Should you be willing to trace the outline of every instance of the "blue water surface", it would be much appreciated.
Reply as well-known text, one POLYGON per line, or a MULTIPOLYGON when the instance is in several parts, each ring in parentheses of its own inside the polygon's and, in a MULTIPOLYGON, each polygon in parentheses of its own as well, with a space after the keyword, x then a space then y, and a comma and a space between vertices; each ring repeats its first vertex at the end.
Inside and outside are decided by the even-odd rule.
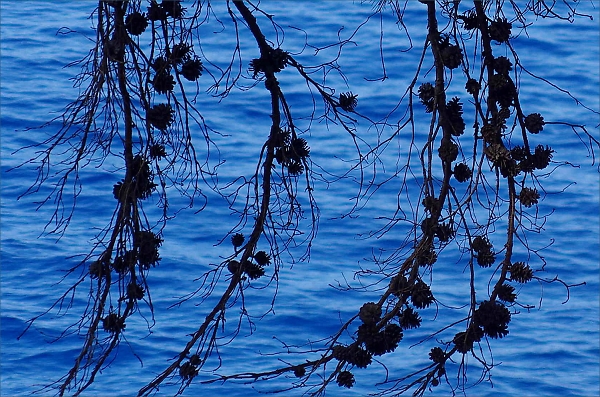
MULTIPOLYGON (((37 177, 32 166, 13 169, 31 156, 36 149, 17 150, 41 141, 59 127, 54 123, 43 129, 31 129, 55 117, 78 93, 70 80, 78 70, 64 66, 84 56, 91 47, 93 2, 63 2, 1 1, 1 215, 1 306, 0 395, 27 395, 65 376, 79 351, 82 340, 74 335, 55 341, 86 304, 85 294, 75 296, 71 308, 41 318, 18 340, 29 319, 45 312, 69 285, 69 279, 59 283, 66 269, 73 267, 87 253, 98 230, 107 225, 114 209, 111 190, 119 175, 111 162, 81 172, 83 190, 71 223, 62 238, 42 233, 53 214, 53 205, 38 206, 49 186, 35 195, 18 199, 37 177)), ((562 125, 546 125, 542 136, 554 148, 554 161, 572 164, 558 167, 550 176, 541 178, 546 194, 539 207, 540 214, 550 214, 541 232, 527 236, 547 262, 545 275, 549 280, 558 275, 569 284, 586 284, 568 290, 560 283, 532 283, 522 287, 518 301, 537 307, 514 315, 507 338, 490 341, 491 352, 484 353, 495 363, 490 380, 476 385, 480 364, 468 357, 470 396, 583 396, 599 394, 600 349, 599 338, 599 176, 594 159, 578 135, 562 125)), ((376 293, 342 292, 332 286, 356 283, 352 274, 361 267, 374 266, 370 258, 385 249, 394 249, 405 237, 401 226, 380 238, 363 238, 386 223, 377 217, 394 215, 398 186, 390 183, 375 194, 356 217, 339 218, 352 208, 358 185, 350 179, 331 184, 319 183, 314 193, 320 209, 319 233, 310 250, 310 261, 296 263, 284 256, 273 312, 269 312, 276 288, 247 290, 246 301, 256 327, 242 326, 239 338, 220 348, 221 374, 274 369, 280 361, 299 362, 303 356, 271 354, 285 350, 282 343, 300 345, 329 336, 366 301, 379 299, 376 293)), ((183 296, 199 287, 193 279, 230 252, 229 244, 217 245, 238 220, 219 198, 207 192, 208 208, 197 214, 194 208, 181 213, 166 226, 160 265, 150 272, 149 281, 156 318, 146 309, 130 319, 116 360, 100 374, 86 395, 131 395, 169 364, 212 307, 210 300, 199 306, 193 299, 171 309, 183 296)), ((565 21, 540 19, 512 41, 522 63, 534 75, 520 74, 521 104, 527 113, 541 112, 548 121, 582 124, 598 138, 599 80, 599 30, 596 3, 582 1, 578 10, 595 18, 577 18, 573 25, 565 21)), ((349 82, 332 72, 329 84, 359 94, 359 110, 374 120, 382 120, 399 103, 413 77, 426 25, 424 5, 410 0, 405 11, 409 35, 392 15, 372 18, 343 50, 339 63, 349 82)), ((198 102, 208 125, 225 135, 214 137, 224 159, 232 159, 220 168, 222 183, 245 174, 253 165, 270 127, 269 99, 261 85, 247 91, 235 91, 221 103, 203 91, 209 87, 201 84, 198 102)), ((282 46, 305 64, 316 64, 335 56, 335 49, 315 53, 306 43, 321 47, 348 35, 372 13, 371 3, 327 1, 311 2, 264 2, 260 3, 286 31, 282 46)), ((332 385, 327 395, 362 396, 378 390, 372 385, 395 377, 425 365, 433 342, 417 344, 423 337, 439 328, 439 319, 456 316, 456 310, 441 307, 422 311, 423 327, 407 333, 398 350, 367 369, 355 371, 356 386, 348 390, 332 385)), ((325 122, 300 123, 311 148, 311 159, 337 175, 347 171, 357 152, 347 133, 325 122)), ((200 383, 213 378, 209 370, 220 364, 216 361, 205 367, 185 395, 246 396, 289 388, 295 379, 284 377, 265 383, 200 383)), ((467 277, 454 257, 441 255, 433 274, 432 289, 441 303, 453 307, 463 300, 467 277)), ((280 74, 281 85, 295 115, 308 118, 313 110, 313 99, 305 84, 288 69, 280 74)), ((228 31, 216 34, 207 27, 202 49, 216 62, 227 62, 228 50, 236 45, 228 31)), ((404 156, 410 137, 401 135, 383 156, 377 179, 394 172, 395 158, 404 156)), ((249 35, 242 37, 242 49, 255 56, 255 45, 249 35)), ((361 122, 358 131, 370 140, 378 133, 361 122)), ((227 332, 235 328, 238 313, 232 310, 227 332)), ((448 396, 450 388, 441 386, 431 394, 448 396)), ((390 120, 402 118, 402 106, 390 115, 390 120)), ((176 388, 164 387, 158 395, 174 394, 176 388)), ((456 330, 438 335, 438 339, 449 340, 456 330)), ((187 206, 186 201, 173 198, 173 205, 187 206)), ((447 369, 453 383, 457 366, 447 369)), ((302 389, 287 391, 285 395, 301 395, 302 389)), ((223 4, 215 5, 216 12, 224 12, 223 4)), ((298 259, 304 249, 293 250, 298 259)), ((151 211, 152 199, 145 205, 151 211)))

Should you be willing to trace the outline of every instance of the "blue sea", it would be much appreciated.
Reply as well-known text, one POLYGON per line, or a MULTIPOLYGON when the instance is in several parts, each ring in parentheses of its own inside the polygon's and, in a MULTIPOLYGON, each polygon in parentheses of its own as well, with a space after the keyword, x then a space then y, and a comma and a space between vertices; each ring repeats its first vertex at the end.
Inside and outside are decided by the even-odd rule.
MULTIPOLYGON (((1 302, 0 395, 7 396, 28 395, 66 375, 79 351, 81 339, 72 333, 56 340, 86 306, 86 286, 74 298, 72 306, 40 318, 19 340, 28 320, 45 312, 70 285, 71 278, 61 279, 91 249, 95 235, 110 222, 114 204, 111 187, 120 178, 115 158, 82 170, 82 191, 71 222, 63 236, 44 234, 54 207, 37 205, 47 190, 18 199, 37 178, 31 165, 13 169, 34 155, 35 149, 18 150, 42 141, 58 128, 54 123, 43 129, 31 129, 55 117, 79 94, 70 79, 80 70, 64 66, 83 57, 93 45, 90 18, 95 2, 1 1, 1 302)), ((480 366, 472 357, 467 360, 467 396, 592 396, 600 394, 599 271, 600 189, 598 168, 583 136, 559 124, 547 124, 540 137, 555 150, 553 161, 566 163, 541 179, 545 192, 538 213, 549 215, 541 231, 528 234, 528 241, 546 261, 544 277, 581 285, 567 290, 562 284, 532 282, 522 287, 517 301, 536 307, 513 315, 508 337, 481 345, 487 358, 495 364, 489 379, 479 384, 480 366)), ((366 237, 386 224, 396 207, 399 181, 386 184, 352 217, 343 217, 353 206, 358 187, 353 179, 316 184, 314 194, 321 213, 318 234, 311 247, 309 260, 301 261, 306 246, 291 249, 293 256, 283 255, 277 288, 259 282, 245 294, 247 308, 255 324, 242 323, 239 337, 219 350, 221 360, 206 365, 184 396, 251 396, 292 387, 295 378, 283 377, 264 383, 201 383, 221 374, 270 370, 283 362, 300 362, 307 356, 287 354, 284 345, 305 345, 329 336, 365 302, 379 299, 375 292, 339 291, 339 285, 360 286, 353 272, 374 267, 372 257, 403 242, 406 228, 399 226, 383 236, 366 237)), ((115 358, 83 395, 98 396, 130 396, 167 366, 211 309, 210 300, 201 305, 196 298, 175 305, 200 286, 195 279, 232 250, 228 242, 219 244, 240 219, 207 188, 207 202, 199 199, 191 209, 181 211, 165 228, 160 265, 150 271, 149 280, 155 312, 154 320, 146 307, 128 321, 125 336, 115 358)), ((388 14, 370 19, 372 4, 346 1, 264 1, 259 4, 283 28, 284 34, 265 23, 265 34, 308 66, 337 57, 336 47, 317 52, 313 49, 349 36, 356 27, 369 20, 343 49, 338 62, 348 81, 333 71, 327 79, 338 91, 358 93, 358 110, 373 120, 381 120, 396 107, 413 75, 422 47, 426 25, 425 7, 417 1, 408 1, 404 15, 409 34, 388 14)), ((573 23, 541 18, 512 41, 522 62, 532 74, 520 74, 522 107, 542 113, 547 121, 582 124, 598 139, 600 40, 598 2, 582 0, 576 9, 595 18, 577 17, 573 23)), ((206 92, 212 82, 205 72, 199 83, 198 106, 208 125, 223 135, 214 136, 224 163, 219 170, 222 185, 251 173, 270 124, 269 96, 262 86, 235 91, 221 101, 206 92)), ((355 371, 356 385, 350 390, 331 385, 326 395, 363 396, 387 387, 379 383, 425 366, 434 341, 419 342, 457 312, 468 294, 464 266, 448 253, 434 265, 432 290, 443 305, 422 311, 423 327, 407 332, 397 350, 369 368, 355 371)), ((305 118, 301 123, 314 162, 337 176, 349 170, 357 152, 347 133, 321 119, 308 124, 311 113, 321 111, 304 82, 288 68, 278 75, 294 115, 305 118)), ((202 34, 203 52, 216 63, 225 62, 235 44, 230 27, 223 31, 210 24, 202 34)), ((399 136, 377 162, 377 181, 387 178, 404 159, 409 137, 399 136)), ((248 61, 258 53, 249 32, 240 36, 243 53, 248 61)), ((361 121, 356 132, 367 142, 373 142, 378 132, 361 121)), ((230 310, 226 333, 234 330, 240 315, 237 307, 230 310)), ((224 2, 214 2, 214 13, 227 22, 224 2)), ((442 396, 451 394, 444 383, 430 393, 442 396)), ((178 387, 165 385, 157 395, 173 395, 178 387)), ((186 207, 186 201, 173 196, 172 207, 186 207)), ((402 106, 390 114, 390 121, 402 118, 402 106)), ((427 128, 428 117, 423 111, 418 128, 427 128)), ((300 395, 304 390, 287 390, 283 395, 300 395)), ((424 69, 419 81, 433 81, 424 69)), ((449 371, 450 382, 456 382, 457 374, 449 371)), ((153 201, 145 203, 151 217, 153 201)), ((453 332, 437 336, 448 341, 453 332)), ((203 137, 197 135, 198 146, 203 148, 203 137)), ((251 79, 240 83, 250 87, 251 79)))

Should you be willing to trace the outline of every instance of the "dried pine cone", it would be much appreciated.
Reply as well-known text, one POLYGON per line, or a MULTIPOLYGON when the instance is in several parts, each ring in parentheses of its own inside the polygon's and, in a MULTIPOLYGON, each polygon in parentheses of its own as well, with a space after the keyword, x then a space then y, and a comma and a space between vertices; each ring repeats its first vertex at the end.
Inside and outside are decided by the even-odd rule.
POLYGON ((174 119, 174 111, 169 104, 159 104, 148 109, 147 114, 147 118, 149 123, 154 127, 164 132, 172 123, 174 119))
POLYGON ((470 94, 476 97, 481 89, 481 86, 477 80, 470 78, 467 82, 465 86, 466 91, 470 94))
POLYGON ((516 294, 514 292, 515 288, 514 287, 506 283, 501 285, 498 289, 497 293, 498 299, 499 299, 505 302, 511 303, 515 302, 516 298, 516 294))
POLYGON ((359 312, 359 317, 363 323, 368 324, 373 324, 377 322, 381 317, 382 311, 381 307, 373 302, 364 303, 359 312))
POLYGON ((528 265, 523 262, 516 262, 511 265, 509 270, 510 272, 510 276, 511 280, 520 283, 526 283, 533 278, 533 271, 528 265))
POLYGON ((532 113, 525 117, 525 121, 524 119, 526 129, 532 134, 536 134, 543 130, 543 127, 545 123, 543 117, 538 113, 532 113))
POLYGON ((432 294, 430 288, 427 284, 420 280, 415 283, 411 292, 411 300, 414 306, 421 309, 425 308, 435 301, 435 299, 432 294))
POLYGON ((353 386, 355 382, 354 376, 351 372, 347 371, 341 371, 338 375, 336 382, 340 387, 344 387, 349 388, 353 387, 353 386))
POLYGON ((443 363, 445 359, 445 354, 443 350, 439 347, 436 347, 432 348, 429 354, 430 359, 435 363, 443 363))
POLYGON ((424 83, 419 87, 418 91, 418 95, 422 103, 426 109, 426 113, 432 113, 433 109, 435 94, 435 89, 431 83, 424 83))
POLYGON ((233 246, 237 248, 238 247, 242 246, 245 240, 245 238, 243 234, 241 233, 235 233, 231 238, 231 242, 233 246))
POLYGON ((153 79, 152 84, 157 93, 164 94, 172 91, 175 85, 175 81, 173 76, 169 73, 165 71, 156 73, 153 79))
POLYGON ((399 315, 399 321, 400 325, 403 330, 416 328, 420 327, 422 321, 419 315, 415 310, 410 307, 406 307, 399 315))
POLYGON ((190 81, 195 81, 202 75, 203 67, 201 60, 197 58, 187 60, 182 64, 180 72, 183 76, 185 78, 190 81))
POLYGON ((530 207, 538 203, 538 198, 539 200, 540 196, 537 190, 538 189, 532 188, 534 189, 525 187, 521 191, 518 198, 521 203, 526 207, 530 207))
POLYGON ((459 163, 455 165, 453 173, 456 180, 461 183, 465 182, 471 178, 472 177, 472 173, 471 169, 465 164, 463 163, 459 163))
POLYGON ((511 61, 507 58, 503 56, 502 56, 495 58, 493 61, 493 69, 498 73, 504 75, 508 75, 509 73, 512 69, 512 65, 511 61))
POLYGON ((356 95, 351 92, 346 92, 348 93, 341 93, 339 97, 339 106, 345 111, 350 112, 354 111, 357 105, 357 95, 356 95))
POLYGON ((491 22, 488 29, 489 34, 491 39, 496 41, 500 43, 507 42, 511 34, 512 24, 508 22, 506 18, 501 18, 503 19, 498 18, 497 20, 491 22))
POLYGON ((439 158, 447 162, 451 162, 455 161, 458 156, 458 152, 459 152, 457 144, 452 141, 448 139, 442 139, 442 142, 438 151, 439 158))
POLYGON ((511 315, 508 309, 503 304, 492 301, 483 301, 474 312, 473 321, 476 325, 481 327, 486 335, 492 338, 501 338, 509 334, 508 325, 511 319, 511 315))
POLYGON ((465 123, 462 116, 463 112, 463 106, 458 97, 455 97, 447 103, 446 108, 446 114, 451 127, 451 134, 454 136, 459 136, 463 134, 465 130, 465 123))
POLYGON ((137 36, 143 33, 148 26, 148 22, 144 14, 137 12, 133 12, 126 17, 125 22, 125 26, 128 32, 132 35, 137 36))

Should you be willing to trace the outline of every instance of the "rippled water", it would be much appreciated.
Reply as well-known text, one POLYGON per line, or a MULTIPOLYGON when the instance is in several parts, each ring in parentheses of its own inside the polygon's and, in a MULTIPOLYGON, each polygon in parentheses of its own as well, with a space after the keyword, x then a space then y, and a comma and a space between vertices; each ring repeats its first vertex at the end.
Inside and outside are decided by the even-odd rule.
MULTIPOLYGON (((86 303, 77 299, 71 312, 63 317, 43 318, 23 338, 17 340, 28 319, 45 311, 65 285, 58 284, 63 270, 78 262, 73 256, 87 252, 94 230, 107 224, 114 203, 104 200, 116 177, 107 169, 92 169, 83 175, 84 190, 74 220, 62 240, 40 235, 51 214, 49 206, 36 210, 35 198, 16 199, 35 178, 35 171, 26 167, 7 173, 8 169, 24 161, 31 152, 13 153, 19 148, 43 139, 49 131, 24 129, 45 123, 77 94, 68 80, 76 71, 62 66, 84 55, 91 43, 81 34, 55 34, 63 26, 88 34, 93 2, 67 3, 2 1, 1 5, 2 95, 2 155, 1 392, 3 396, 27 394, 67 373, 81 344, 74 336, 53 344, 49 342, 78 316, 78 306, 86 303)), ((531 236, 531 243, 539 248, 554 243, 542 252, 547 262, 548 278, 558 274, 571 283, 588 283, 572 289, 568 303, 565 289, 558 285, 532 285, 523 289, 519 299, 536 305, 543 295, 542 307, 513 317, 508 338, 491 343, 496 367, 492 373, 493 387, 487 382, 470 389, 468 395, 597 395, 599 391, 599 233, 598 172, 577 136, 563 129, 546 127, 544 131, 556 151, 554 159, 578 165, 560 167, 543 182, 548 194, 540 208, 541 213, 555 212, 545 225, 543 234, 531 236)), ((351 278, 359 263, 368 267, 371 250, 394 247, 400 237, 389 234, 379 240, 357 238, 381 224, 373 218, 396 208, 389 198, 395 188, 389 185, 371 200, 359 218, 329 221, 350 208, 355 185, 343 182, 316 191, 322 220, 310 261, 282 269, 275 313, 256 321, 257 329, 250 337, 247 326, 238 340, 222 349, 222 373, 274 368, 274 358, 256 354, 277 352, 281 346, 275 337, 294 345, 328 336, 374 294, 340 293, 329 286, 351 278)), ((88 395, 132 395, 173 357, 207 312, 190 302, 177 309, 165 309, 195 287, 189 275, 200 273, 208 263, 218 262, 223 248, 213 246, 237 221, 217 201, 199 215, 190 210, 181 214, 167 226, 161 264, 148 277, 156 310, 156 324, 149 336, 142 319, 131 320, 117 360, 100 375, 88 395), (143 358, 142 366, 132 352, 143 358)), ((412 75, 422 38, 424 15, 422 4, 411 1, 406 14, 415 48, 407 53, 411 43, 391 18, 373 19, 344 51, 339 63, 347 68, 351 90, 359 94, 361 111, 378 120, 397 103, 412 75), (371 38, 378 37, 381 22, 387 31, 382 40, 389 81, 367 82, 382 76, 378 43, 371 38)), ((534 73, 569 91, 590 109, 598 109, 599 85, 599 36, 597 20, 578 19, 575 26, 552 20, 540 20, 514 41, 522 62, 534 73)), ((199 98, 209 125, 230 135, 217 141, 224 157, 233 156, 237 160, 222 167, 225 180, 246 172, 237 165, 254 158, 269 122, 268 98, 261 88, 233 95, 220 104, 206 95, 199 98)), ((282 26, 304 27, 312 45, 329 43, 332 32, 357 26, 369 13, 369 4, 325 2, 263 2, 282 26)), ((585 124, 597 136, 598 117, 565 94, 523 74, 521 84, 523 106, 547 115, 552 120, 585 124)), ((312 159, 339 172, 347 166, 337 158, 351 158, 354 149, 342 132, 315 123, 308 137, 312 159)), ((409 348, 423 333, 409 331, 397 352, 383 360, 393 376, 425 363, 429 346, 409 348)), ((290 380, 280 379, 270 384, 241 385, 236 383, 192 385, 187 395, 251 395, 288 386, 290 380)), ((463 293, 454 262, 440 260, 436 265, 432 290, 448 303, 463 293)), ((282 86, 296 115, 309 115, 313 105, 305 86, 288 71, 282 73, 282 86)), ((385 374, 380 366, 356 371, 357 385, 351 390, 330 389, 332 395, 366 395, 385 374)), ((250 311, 257 316, 268 310, 273 291, 249 290, 247 296, 250 311)), ((303 31, 290 29, 283 47, 296 54, 306 44, 303 31)), ((208 53, 233 45, 226 33, 207 37, 204 50, 208 53)), ((440 307, 439 312, 423 311, 423 331, 436 329, 434 319, 453 312, 440 307)), ((597 10, 584 1, 580 10, 599 16, 597 10)), ((313 64, 309 49, 297 58, 313 64)), ((198 380, 210 379, 210 374, 201 374, 198 380)), ((447 395, 446 388, 435 394, 447 395)))

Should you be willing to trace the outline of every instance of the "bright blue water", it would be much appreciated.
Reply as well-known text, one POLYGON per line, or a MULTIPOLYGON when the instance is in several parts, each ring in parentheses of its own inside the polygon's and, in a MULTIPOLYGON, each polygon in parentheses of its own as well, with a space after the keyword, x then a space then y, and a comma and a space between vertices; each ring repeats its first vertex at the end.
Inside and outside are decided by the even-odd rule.
MULTIPOLYGON (((73 336, 54 344, 47 343, 77 318, 79 299, 67 316, 43 318, 20 341, 16 340, 30 318, 45 311, 65 285, 57 284, 63 271, 77 262, 71 256, 87 252, 95 228, 105 226, 113 208, 109 190, 116 177, 105 169, 93 169, 84 175, 84 191, 73 221, 64 238, 38 237, 50 215, 50 206, 36 211, 35 197, 15 200, 36 177, 32 168, 5 171, 28 158, 29 152, 12 153, 20 147, 42 140, 47 131, 23 130, 47 121, 76 95, 68 80, 76 71, 61 67, 85 54, 90 44, 82 35, 55 35, 61 26, 87 33, 92 3, 83 2, 57 8, 52 2, 1 2, 2 12, 2 152, 1 395, 25 395, 67 373, 80 345, 73 336)), ((493 388, 487 382, 468 390, 468 395, 598 395, 599 390, 598 175, 577 136, 566 129, 546 127, 543 132, 556 151, 555 159, 578 164, 579 168, 561 167, 543 182, 548 193, 539 211, 555 211, 544 227, 543 234, 530 236, 533 245, 543 247, 553 239, 555 244, 544 250, 548 278, 558 274, 571 283, 587 282, 585 286, 573 288, 567 305, 565 290, 559 285, 530 284, 521 291, 522 302, 537 304, 543 295, 542 308, 514 316, 507 339, 492 342, 494 363, 499 364, 492 373, 493 388)), ((234 343, 221 349, 223 364, 220 373, 271 369, 276 363, 273 358, 256 354, 277 352, 281 346, 274 337, 297 345, 332 334, 340 323, 375 295, 337 292, 328 285, 350 279, 359 259, 364 267, 372 249, 393 247, 401 236, 389 234, 380 240, 356 238, 379 225, 374 217, 393 210, 395 203, 388 202, 393 185, 376 195, 357 219, 330 220, 350 208, 354 186, 342 183, 316 191, 322 221, 310 262, 283 267, 274 313, 257 322, 257 330, 250 337, 248 327, 234 343)), ((149 337, 143 319, 130 320, 117 360, 102 373, 88 395, 132 395, 173 357, 207 311, 190 301, 178 309, 166 309, 183 294, 196 288, 191 279, 229 249, 213 246, 237 221, 215 201, 198 215, 188 210, 167 226, 161 264, 149 274, 157 322, 149 337), (142 367, 131 351, 143 358, 142 367)), ((574 27, 559 21, 541 20, 514 42, 523 63, 532 71, 566 89, 591 109, 598 109, 598 22, 579 19, 574 27)), ((351 90, 359 94, 360 110, 378 119, 396 104, 411 76, 422 38, 423 6, 412 1, 406 15, 416 47, 411 53, 399 52, 409 47, 409 41, 389 17, 381 20, 387 31, 383 39, 389 80, 382 83, 364 80, 381 77, 377 43, 370 38, 378 36, 380 20, 372 20, 356 38, 357 46, 347 46, 339 63, 347 67, 351 90)), ((208 96, 199 96, 209 125, 232 136, 218 140, 223 156, 237 159, 222 168, 224 180, 244 172, 237 164, 253 158, 269 123, 268 98, 260 87, 249 92, 233 95, 220 104, 208 96)), ((341 26, 354 27, 369 14, 369 6, 346 2, 290 3, 263 3, 281 25, 304 27, 312 44, 325 44, 341 26)), ((598 117, 562 93, 522 75, 522 106, 543 113, 547 120, 583 123, 597 136, 598 117)), ((312 158, 338 172, 346 166, 333 157, 352 158, 353 149, 343 132, 316 123, 308 137, 312 158)), ((430 346, 407 347, 418 341, 422 332, 408 332, 399 350, 383 360, 394 376, 424 363, 430 346)), ((233 383, 191 386, 187 395, 250 395, 291 385, 287 378, 272 383, 247 385, 233 383)), ((447 303, 460 296, 461 278, 452 262, 437 261, 432 290, 447 303)), ((312 103, 305 86, 286 71, 281 75, 282 85, 297 116, 310 114, 312 103)), ((330 389, 332 395, 365 395, 385 374, 376 364, 369 369, 356 371, 357 385, 351 390, 330 389)), ((258 316, 268 309, 273 290, 247 292, 250 312, 258 316)), ((299 53, 304 44, 304 34, 290 29, 283 48, 299 53)), ((205 52, 232 45, 227 34, 206 36, 205 52)), ((423 312, 423 331, 436 329, 435 311, 423 312)), ((597 11, 585 3, 580 9, 597 16, 597 11)), ((471 359, 472 370, 471 381, 477 376, 477 364, 471 359)), ((311 64, 310 50, 298 58, 311 64)), ((251 39, 246 37, 249 50, 254 51, 251 39)), ((440 388, 438 394, 446 395, 449 390, 440 388)), ((299 360, 284 354, 283 360, 299 360)), ((440 308, 439 318, 449 311, 440 308)), ((209 373, 197 379, 210 379, 209 373)))

